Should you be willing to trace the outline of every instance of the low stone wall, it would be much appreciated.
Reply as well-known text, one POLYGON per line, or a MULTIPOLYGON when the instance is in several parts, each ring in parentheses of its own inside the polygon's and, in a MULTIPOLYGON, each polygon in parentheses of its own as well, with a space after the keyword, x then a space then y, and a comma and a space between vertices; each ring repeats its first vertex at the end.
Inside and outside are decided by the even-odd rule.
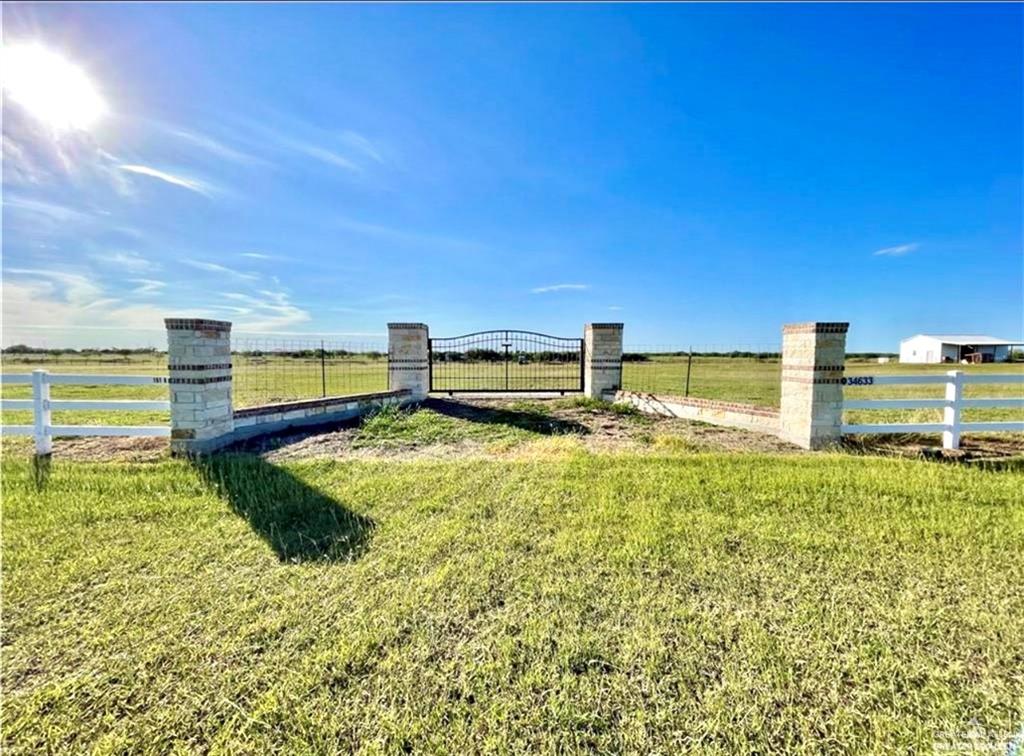
POLYGON ((410 389, 399 389, 389 391, 279 403, 235 410, 234 415, 234 431, 230 441, 237 441, 264 435, 274 434, 295 427, 307 427, 335 423, 361 416, 387 406, 400 406, 416 401, 410 389))
POLYGON ((685 397, 665 396, 620 390, 613 394, 615 403, 629 404, 645 412, 703 422, 713 424, 778 435, 780 431, 780 412, 776 409, 739 403, 685 397))

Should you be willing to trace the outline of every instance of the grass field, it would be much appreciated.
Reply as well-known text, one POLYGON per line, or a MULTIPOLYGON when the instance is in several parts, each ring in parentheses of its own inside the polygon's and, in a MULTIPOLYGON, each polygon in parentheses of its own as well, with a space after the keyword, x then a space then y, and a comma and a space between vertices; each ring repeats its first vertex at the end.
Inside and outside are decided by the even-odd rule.
POLYGON ((545 436, 513 418, 475 425, 424 411, 377 416, 359 430, 359 444, 383 447, 413 438, 454 444, 465 436, 517 445, 517 456, 487 459, 268 462, 254 455, 226 455, 203 463, 95 464, 55 460, 44 474, 9 453, 4 461, 3 743, 6 752, 557 752, 890 752, 930 750, 937 739, 977 724, 1004 745, 1024 721, 1024 559, 1024 472, 850 455, 773 455, 655 451, 645 454, 590 454, 563 437, 545 436))
MULTIPOLYGON (((690 365, 689 396, 749 403, 764 406, 778 406, 780 394, 781 361, 777 359, 765 359, 694 356, 690 365)), ((685 356, 655 356, 644 362, 623 362, 623 385, 625 389, 651 393, 683 396, 686 390, 687 360, 685 356)))

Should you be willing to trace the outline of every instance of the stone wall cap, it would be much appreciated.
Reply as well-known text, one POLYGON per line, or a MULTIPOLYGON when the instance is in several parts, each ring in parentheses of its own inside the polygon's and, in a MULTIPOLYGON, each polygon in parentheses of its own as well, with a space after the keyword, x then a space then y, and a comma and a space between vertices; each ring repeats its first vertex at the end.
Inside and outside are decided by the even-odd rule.
POLYGON ((623 329, 625 324, 621 323, 590 323, 586 324, 588 328, 618 329, 623 329))
POLYGON ((393 322, 386 324, 389 329, 395 328, 396 329, 408 329, 419 328, 426 329, 427 327, 426 323, 404 322, 393 322))
POLYGON ((844 322, 811 321, 807 322, 785 324, 783 327, 783 333, 847 333, 849 326, 849 322, 844 322))
POLYGON ((196 318, 165 318, 164 321, 166 329, 171 330, 209 330, 230 331, 232 326, 231 321, 223 321, 210 319, 196 318))
POLYGON ((625 390, 619 390, 618 393, 627 396, 635 396, 648 400, 659 402, 669 402, 694 408, 726 411, 741 414, 747 414, 761 417, 778 418, 780 414, 780 409, 776 408, 737 402, 707 399, 695 397, 683 397, 669 394, 665 395, 625 390))
POLYGON ((383 398, 411 396, 411 389, 396 389, 394 390, 300 400, 263 405, 238 409, 234 411, 234 417, 239 418, 287 412, 294 410, 315 408, 383 398))

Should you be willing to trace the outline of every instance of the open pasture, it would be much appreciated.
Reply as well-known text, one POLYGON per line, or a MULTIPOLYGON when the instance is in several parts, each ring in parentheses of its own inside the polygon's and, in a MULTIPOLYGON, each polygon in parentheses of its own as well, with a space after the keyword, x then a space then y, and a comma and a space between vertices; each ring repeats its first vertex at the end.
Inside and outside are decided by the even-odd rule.
MULTIPOLYGON (((844 454, 741 454, 705 451, 685 437, 657 436, 643 453, 594 453, 537 403, 521 403, 496 413, 466 417, 428 409, 375 416, 354 431, 353 448, 390 457, 275 461, 253 454, 225 455, 202 462, 86 463, 55 458, 45 469, 8 454, 4 462, 5 703, 3 741, 6 753, 94 751, 400 751, 867 752, 928 751, 943 734, 978 724, 1004 744, 1019 729, 1024 565, 1018 552, 1024 533, 1023 472, 844 454), (402 450, 420 442, 440 451, 403 462, 402 450), (497 451, 490 457, 462 457, 467 440, 497 451)), ((634 424, 638 440, 651 431, 649 418, 578 403, 591 425, 634 424)))

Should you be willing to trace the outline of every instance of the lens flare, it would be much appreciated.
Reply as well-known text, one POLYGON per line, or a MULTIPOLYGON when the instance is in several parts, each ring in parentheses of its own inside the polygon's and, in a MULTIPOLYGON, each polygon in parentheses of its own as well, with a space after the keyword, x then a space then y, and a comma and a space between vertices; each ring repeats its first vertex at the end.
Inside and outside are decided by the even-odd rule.
POLYGON ((0 50, 0 69, 4 94, 22 107, 32 116, 54 131, 88 130, 107 110, 106 103, 86 73, 79 67, 55 52, 37 43, 19 43, 5 46, 0 50))

